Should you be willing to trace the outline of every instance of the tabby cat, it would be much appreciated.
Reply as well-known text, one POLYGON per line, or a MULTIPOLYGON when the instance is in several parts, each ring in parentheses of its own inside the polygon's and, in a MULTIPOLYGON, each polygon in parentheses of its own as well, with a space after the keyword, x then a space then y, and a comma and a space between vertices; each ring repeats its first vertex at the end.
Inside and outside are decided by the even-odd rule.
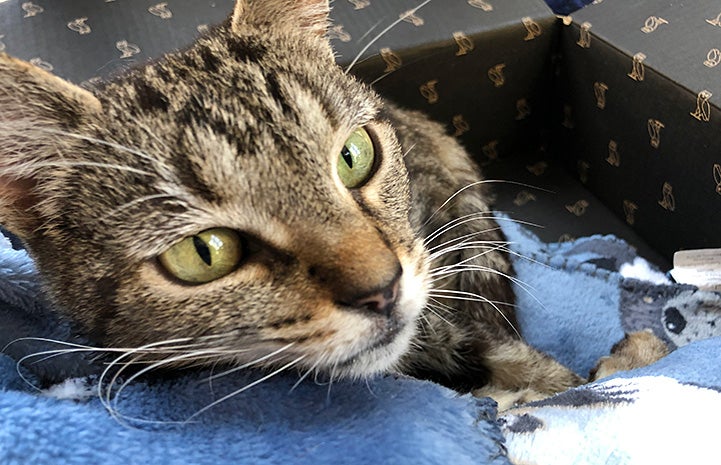
POLYGON ((41 274, 48 300, 92 341, 103 347, 134 347, 133 360, 173 367, 218 365, 298 368, 302 373, 321 372, 336 377, 365 377, 379 372, 398 371, 465 391, 487 385, 496 390, 529 390, 546 395, 579 384, 582 379, 521 341, 513 311, 512 270, 503 236, 489 208, 490 193, 466 152, 440 126, 420 114, 394 107, 337 66, 326 33, 329 9, 328 0, 239 0, 230 18, 183 51, 170 54, 88 91, 10 56, 0 54, 0 223, 23 239, 41 274))

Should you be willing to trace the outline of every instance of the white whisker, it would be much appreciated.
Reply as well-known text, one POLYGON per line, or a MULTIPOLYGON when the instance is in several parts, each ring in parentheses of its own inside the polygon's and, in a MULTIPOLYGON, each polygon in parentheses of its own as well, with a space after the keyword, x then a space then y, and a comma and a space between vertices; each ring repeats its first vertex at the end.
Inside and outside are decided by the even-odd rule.
MULTIPOLYGON (((364 53, 377 41, 381 38, 388 32, 404 20, 404 17, 400 17, 394 21, 371 40, 360 50, 356 56, 344 71, 347 75, 350 71, 364 53)), ((426 0, 408 12, 411 14, 415 13, 427 4, 433 0, 426 0)))
MULTIPOLYGON (((489 230, 484 230, 476 231, 451 239, 428 248, 428 251, 432 253, 438 249, 445 247, 451 246, 455 243, 463 242, 488 232, 497 230, 500 228, 492 228, 489 230)), ((490 242, 504 242, 502 241, 487 241, 490 242)), ((510 241, 505 243, 510 244, 510 241)))
POLYGON ((391 74, 391 72, 388 72, 383 74, 369 83, 369 84, 371 87, 373 86, 391 74))
POLYGON ((237 390, 234 391, 214 401, 196 412, 186 419, 184 423, 188 423, 198 416, 215 406, 231 398, 236 396, 249 389, 279 374, 295 365, 304 359, 306 355, 303 355, 291 361, 270 373, 237 390))
POLYGON ((402 157, 404 158, 415 148, 417 144, 415 143, 414 143, 403 153, 402 157))
MULTIPOLYGON (((31 165, 33 169, 44 168, 56 168, 80 166, 102 168, 128 172, 145 176, 155 176, 154 174, 143 170, 121 165, 107 163, 83 161, 48 161, 44 162, 35 162, 31 165)), ((16 168, 10 167, 6 167, 2 170, 5 174, 22 176, 27 168, 21 165, 16 168)))
POLYGON ((471 258, 475 258, 496 251, 509 252, 508 247, 509 243, 500 241, 470 241, 464 242, 439 250, 429 255, 429 260, 434 261, 445 255, 455 252, 469 250, 483 250, 485 251, 471 258))
POLYGON ((427 304, 426 308, 428 311, 445 323, 451 327, 455 327, 455 325, 454 325, 440 314, 434 306, 428 305, 427 304))
POLYGON ((242 370, 262 363, 278 355, 292 347, 295 344, 292 342, 270 353, 246 363, 229 369, 225 371, 211 376, 206 378, 205 382, 209 382, 242 370))
MULTIPOLYGON (((442 225, 426 237, 424 241, 426 244, 430 244, 434 240, 440 236, 458 227, 475 221, 488 220, 495 220, 494 216, 489 212, 477 212, 458 217, 442 225)), ((491 230, 498 230, 499 226, 494 226, 491 230)), ((484 230, 480 233, 486 232, 490 232, 490 230, 484 230)))
POLYGON ((314 372, 322 360, 322 357, 319 357, 317 361, 310 367, 307 370, 291 388, 289 392, 293 392, 309 375, 310 373, 314 372))
POLYGON ((479 302, 488 304, 498 312, 518 337, 521 338, 520 332, 517 329, 499 307, 492 301, 478 294, 463 291, 441 290, 435 290, 428 295, 441 298, 479 302))
POLYGON ((383 18, 381 18, 374 24, 362 35, 356 40, 357 45, 358 44, 363 40, 383 22, 383 18))
MULTIPOLYGON (((430 276, 435 276, 435 273, 439 270, 444 270, 450 267, 461 267, 472 261, 489 253, 495 251, 502 250, 506 250, 504 245, 498 245, 493 247, 487 248, 482 252, 478 253, 458 262, 449 265, 436 268, 430 271, 430 276)), ((479 265, 473 265, 478 266, 480 270, 485 271, 491 271, 496 273, 501 273, 495 270, 487 267, 483 267, 479 265)), ((506 275, 502 273, 500 274, 506 275)))
POLYGON ((110 217, 114 216, 127 209, 135 205, 152 200, 159 199, 177 200, 177 196, 168 194, 154 194, 137 198, 115 208, 109 212, 100 217, 99 221, 103 221, 110 217))
POLYGON ((330 376, 328 384, 327 392, 326 397, 326 403, 330 405, 331 392, 334 379, 336 375, 337 365, 337 361, 333 366, 330 372, 330 376))
POLYGON ((484 184, 499 183, 515 185, 550 193, 552 193, 552 191, 535 186, 515 181, 499 180, 482 180, 471 183, 459 189, 453 194, 439 207, 431 214, 425 222, 424 227, 444 208, 455 198, 467 189, 484 184))
MULTIPOLYGON (((118 412, 118 403, 124 389, 137 379, 148 373, 161 367, 175 364, 186 361, 209 357, 217 357, 218 353, 211 349, 203 350, 190 352, 157 361, 136 372, 123 382, 114 393, 113 408, 114 411, 118 412)), ((110 385, 114 384, 115 378, 114 378, 110 385)))
MULTIPOLYGON (((444 268, 449 268, 446 270, 439 272, 431 282, 432 283, 451 274, 470 271, 479 272, 477 271, 498 275, 509 280, 520 288, 544 308, 546 307, 539 301, 533 293, 537 290, 532 286, 517 278, 508 274, 489 267, 485 267, 478 265, 465 265, 458 267, 455 265, 449 265, 448 267, 441 267, 436 270, 440 270, 444 268)), ((441 290, 443 289, 433 289, 435 290, 441 290)))
MULTIPOLYGON (((145 153, 138 149, 133 148, 117 143, 99 139, 82 134, 45 128, 37 128, 36 130, 52 134, 65 136, 82 140, 92 143, 105 146, 134 155, 150 162, 156 169, 160 168, 157 174, 167 181, 177 182, 174 172, 158 158, 145 153)), ((159 141, 164 145, 156 136, 150 133, 152 137, 159 141)), ((144 128, 147 132, 150 129, 144 128)))
POLYGON ((111 415, 118 421, 122 423, 120 416, 113 404, 112 397, 113 387, 124 370, 129 366, 135 363, 140 357, 148 352, 148 349, 153 349, 161 347, 165 345, 186 343, 192 340, 189 338, 180 338, 176 339, 156 342, 135 348, 129 349, 114 359, 108 364, 99 377, 98 382, 98 395, 101 402, 111 415), (116 366, 121 366, 115 373, 108 384, 106 395, 102 393, 107 378, 116 366), (130 363, 124 361, 125 359, 133 357, 130 363))

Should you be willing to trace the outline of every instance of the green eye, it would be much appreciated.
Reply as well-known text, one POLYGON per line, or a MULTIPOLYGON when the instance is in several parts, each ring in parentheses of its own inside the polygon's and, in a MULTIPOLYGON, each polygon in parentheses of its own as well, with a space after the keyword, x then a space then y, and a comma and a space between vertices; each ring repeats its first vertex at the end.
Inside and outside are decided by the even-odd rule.
POLYGON ((339 155, 337 170, 340 179, 346 187, 350 189, 358 187, 367 181, 370 176, 374 163, 375 157, 373 143, 367 132, 362 128, 357 128, 352 133, 345 143, 339 155))
POLYGON ((221 278, 236 269, 243 256, 243 245, 239 234, 231 229, 223 228, 214 228, 184 239, 160 255, 159 260, 162 265, 170 274, 183 281, 196 284, 205 283, 221 278))

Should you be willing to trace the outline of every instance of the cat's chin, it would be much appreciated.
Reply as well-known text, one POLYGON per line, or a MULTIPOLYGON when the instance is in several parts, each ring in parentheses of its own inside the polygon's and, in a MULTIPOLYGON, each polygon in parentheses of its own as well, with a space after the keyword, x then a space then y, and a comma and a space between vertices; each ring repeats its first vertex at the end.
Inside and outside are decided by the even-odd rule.
POLYGON ((416 324, 407 324, 398 331, 383 338, 358 354, 333 367, 333 376, 352 379, 365 378, 383 373, 396 372, 396 365, 399 360, 407 351, 416 329, 416 324))

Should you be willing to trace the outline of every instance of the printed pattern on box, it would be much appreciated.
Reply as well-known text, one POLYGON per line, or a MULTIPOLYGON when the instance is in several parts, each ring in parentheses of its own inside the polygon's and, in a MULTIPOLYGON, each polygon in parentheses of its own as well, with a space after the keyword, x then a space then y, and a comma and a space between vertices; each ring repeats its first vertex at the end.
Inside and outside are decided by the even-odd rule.
POLYGON ((629 3, 619 0, 606 0, 596 3, 568 18, 563 32, 564 74, 561 142, 565 142, 565 159, 568 168, 576 170, 589 189, 656 248, 669 258, 677 249, 715 247, 721 235, 721 67, 721 5, 712 1, 672 3, 657 0, 629 3))

